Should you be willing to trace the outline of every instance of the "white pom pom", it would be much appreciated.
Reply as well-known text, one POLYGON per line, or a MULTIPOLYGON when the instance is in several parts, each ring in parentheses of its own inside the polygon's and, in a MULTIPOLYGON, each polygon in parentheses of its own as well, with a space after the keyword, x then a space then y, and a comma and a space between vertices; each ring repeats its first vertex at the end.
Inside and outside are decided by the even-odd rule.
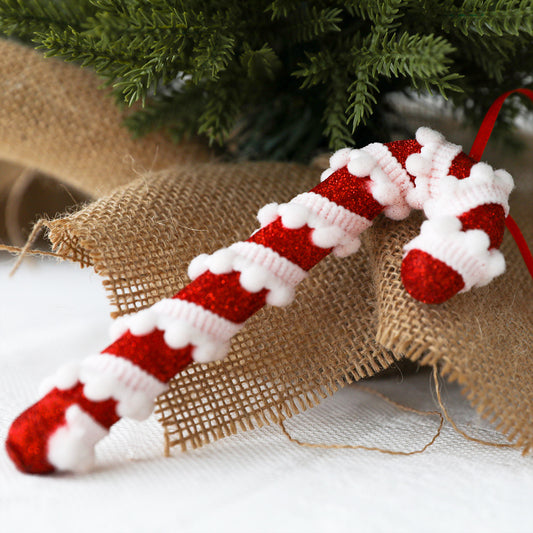
POLYGON ((155 329, 157 320, 157 315, 149 307, 148 309, 142 310, 127 317, 128 328, 133 335, 140 336, 145 335, 151 332, 155 329))
POLYGON ((436 237, 448 236, 454 233, 460 232, 462 225, 460 221, 456 218, 451 216, 446 216, 424 221, 421 226, 421 234, 436 237))
POLYGON ((80 374, 80 365, 77 361, 72 363, 69 363, 59 368, 54 375, 47 377, 39 386, 39 393, 42 397, 55 388, 62 390, 67 390, 73 388, 78 383, 80 374))
POLYGON ((423 182, 424 180, 417 179, 418 182, 414 188, 408 190, 405 196, 405 198, 409 206, 414 209, 422 209, 425 205, 429 198, 429 193, 428 188, 424 186, 423 182))
POLYGON ((399 199, 398 189, 394 184, 386 180, 380 180, 372 181, 370 187, 372 195, 376 201, 383 205, 388 206, 397 203, 399 199))
POLYGON ((330 248, 336 246, 344 236, 344 232, 336 226, 327 226, 314 229, 312 233, 311 239, 314 245, 320 248, 330 248))
POLYGON ((215 343, 209 342, 205 342, 200 345, 194 348, 192 354, 194 360, 200 363, 206 363, 214 361, 220 359, 219 346, 215 343))
POLYGON ((94 445, 109 432, 97 423, 76 405, 72 405, 65 413, 66 424, 57 429, 49 439, 47 460, 60 471, 86 472, 91 469, 94 463, 94 445))
POLYGON ((209 255, 204 253, 194 258, 190 263, 188 267, 188 275, 191 280, 194 280, 207 271, 206 261, 209 257, 209 255))
POLYGON ((278 307, 283 307, 289 305, 293 301, 294 297, 294 289, 289 286, 280 285, 279 287, 276 287, 270 290, 266 297, 266 303, 273 306, 278 307))
POLYGON ((478 255, 483 253, 487 251, 490 245, 490 240, 488 235, 484 231, 477 229, 472 229, 464 232, 464 237, 466 245, 468 252, 472 255, 478 255))
POLYGON ((308 211, 305 207, 301 205, 288 203, 289 204, 283 204, 279 206, 278 212, 282 218, 282 223, 285 228, 290 229, 298 229, 304 226, 307 222, 309 215, 308 211))
POLYGON ((349 172, 355 176, 360 177, 364 177, 369 176, 372 171, 376 166, 377 163, 375 158, 370 154, 362 150, 352 150, 350 153, 350 160, 347 167, 349 172))
POLYGON ((430 144, 443 143, 445 140, 444 136, 440 133, 427 127, 419 127, 416 133, 416 140, 423 146, 430 144))
POLYGON ((227 274, 233 270, 233 263, 235 256, 234 252, 228 248, 223 248, 214 252, 212 255, 207 258, 205 263, 209 270, 214 274, 227 274))
POLYGON ((504 273, 506 269, 505 259, 502 253, 498 250, 490 250, 489 255, 488 274, 490 277, 489 281, 498 276, 504 273))
POLYGON ((437 184, 438 190, 438 194, 435 196, 446 195, 451 195, 455 193, 460 186, 461 180, 457 179, 456 177, 451 175, 447 175, 439 179, 437 184))
POLYGON ((470 181, 474 181, 477 183, 489 183, 493 180, 494 172, 491 166, 486 163, 480 162, 472 166, 470 172, 469 177, 470 181))
POLYGON ((66 390, 70 389, 75 386, 78 381, 79 377, 80 369, 80 364, 76 362, 74 363, 69 363, 65 365, 58 369, 55 376, 55 385, 58 389, 62 390, 66 390))
POLYGON ((503 169, 499 169, 494 172, 498 184, 504 188, 508 194, 513 190, 514 186, 514 181, 510 173, 503 169))
POLYGON ((117 414, 121 417, 125 417, 134 419, 140 421, 147 419, 152 413, 154 405, 154 401, 148 397, 145 393, 138 391, 128 395, 128 396, 120 400, 117 406, 117 414))
POLYGON ((118 339, 128 331, 128 326, 127 321, 125 317, 121 317, 114 320, 110 326, 109 333, 111 338, 113 342, 118 339))
POLYGON ((432 165, 431 161, 420 154, 411 154, 406 160, 405 166, 407 171, 412 175, 416 177, 426 177, 430 175, 432 169, 431 166, 432 165))
POLYGON ((260 223, 261 227, 263 227, 273 222, 278 216, 278 203, 269 203, 262 207, 257 214, 257 218, 260 223))
POLYGON ((342 258, 347 257, 355 253, 359 250, 361 243, 360 238, 351 238, 345 242, 334 247, 332 253, 337 257, 342 258))
POLYGON ((347 165, 349 161, 350 152, 353 151, 349 148, 344 148, 337 151, 331 156, 329 161, 331 169, 334 171, 339 169, 347 165))
POLYGON ((394 205, 391 205, 385 208, 384 213, 387 217, 393 220, 402 220, 408 217, 410 213, 411 209, 408 205, 404 204, 398 204, 394 205))
POLYGON ((129 329, 132 334, 137 336, 141 336, 146 335, 152 332, 155 328, 157 324, 157 314, 153 312, 150 308, 146 309, 147 310, 140 311, 132 315, 128 319, 128 323, 129 329))
POLYGON ((213 360, 216 361, 224 359, 227 355, 230 350, 230 346, 229 342, 227 342, 223 343, 217 344, 217 348, 213 355, 213 360))
POLYGON ((324 170, 321 175, 320 180, 322 182, 329 178, 336 170, 332 168, 327 168, 329 169, 324 170))
POLYGON ((84 387, 83 394, 89 399, 95 401, 102 401, 112 397, 117 388, 117 382, 112 376, 100 376, 96 377, 94 376, 90 379, 85 379, 82 374, 82 380, 87 381, 84 387))
POLYGON ((191 343, 191 327, 187 322, 178 320, 166 326, 164 334, 164 341, 171 349, 180 349, 191 343))
POLYGON ((242 287, 246 290, 251 293, 256 293, 264 288, 267 282, 268 276, 268 272, 262 268, 257 266, 247 266, 241 273, 239 280, 242 287))

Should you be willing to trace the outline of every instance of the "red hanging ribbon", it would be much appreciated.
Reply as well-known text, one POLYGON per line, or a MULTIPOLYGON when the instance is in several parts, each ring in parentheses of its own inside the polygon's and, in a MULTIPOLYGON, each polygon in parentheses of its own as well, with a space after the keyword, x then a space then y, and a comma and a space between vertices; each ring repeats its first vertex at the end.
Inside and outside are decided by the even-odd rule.
MULTIPOLYGON (((515 93, 519 93, 525 95, 533 102, 533 91, 525 88, 520 88, 506 92, 496 99, 487 112, 479 129, 469 154, 476 161, 480 160, 493 129, 496 119, 505 100, 511 95, 515 93)), ((506 226, 516 243, 531 276, 533 279, 533 255, 528 246, 526 241, 517 224, 510 215, 505 220, 506 226)))

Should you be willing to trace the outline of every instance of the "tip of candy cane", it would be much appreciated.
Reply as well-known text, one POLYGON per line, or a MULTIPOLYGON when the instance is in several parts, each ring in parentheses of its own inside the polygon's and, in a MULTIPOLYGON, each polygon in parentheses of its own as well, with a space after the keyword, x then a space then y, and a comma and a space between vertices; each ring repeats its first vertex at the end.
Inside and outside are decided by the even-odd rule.
POLYGON ((412 297, 421 302, 428 304, 439 304, 443 303, 461 291, 465 286, 462 276, 451 267, 422 250, 414 249, 409 251, 403 260, 402 265, 401 276, 403 284, 406 290, 412 297))
POLYGON ((57 471, 69 471, 73 472, 86 471, 92 466, 94 455, 94 447, 97 441, 107 434, 107 429, 119 419, 116 413, 116 401, 112 399, 95 402, 85 397, 82 384, 78 383, 72 388, 65 390, 54 388, 38 402, 22 413, 12 424, 6 442, 6 449, 9 456, 19 470, 25 473, 38 474, 47 474, 57 471))
MULTIPOLYGON (((49 474, 56 470, 54 466, 48 461, 47 454, 46 437, 42 430, 42 425, 35 418, 35 406, 32 406, 18 417, 13 423, 9 431, 5 444, 8 455, 17 468, 21 472, 33 474, 49 474)), ((52 417, 58 415, 55 413, 51 413, 52 417)))

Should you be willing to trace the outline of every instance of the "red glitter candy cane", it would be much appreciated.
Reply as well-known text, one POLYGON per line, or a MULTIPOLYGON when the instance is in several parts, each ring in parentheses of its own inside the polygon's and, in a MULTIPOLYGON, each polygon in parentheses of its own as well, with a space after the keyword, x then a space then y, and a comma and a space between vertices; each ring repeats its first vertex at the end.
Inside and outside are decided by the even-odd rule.
POLYGON ((506 171, 496 170, 464 154, 460 147, 445 141, 442 135, 427 128, 419 128, 415 140, 371 144, 362 149, 344 149, 334 153, 319 185, 284 204, 268 204, 257 214, 262 227, 246 241, 235 243, 210 255, 200 255, 189 266, 189 275, 194 280, 171 299, 165 299, 145 310, 117 320, 114 327, 115 341, 99 354, 89 356, 79 364, 64 367, 45 383, 46 395, 13 422, 6 444, 9 455, 20 470, 31 473, 88 470, 94 461, 94 444, 107 434, 110 427, 123 416, 144 419, 150 415, 155 398, 165 390, 170 379, 193 362, 209 362, 223 358, 228 351, 230 340, 250 316, 266 304, 283 307, 293 300, 295 286, 306 277, 313 266, 330 253, 343 257, 356 252, 360 244, 359 236, 380 213, 396 220, 404 219, 412 209, 423 209, 427 217, 418 236, 406 245, 402 268, 402 280, 407 291, 415 298, 427 304, 438 304, 459 293, 485 284, 505 270, 504 260, 498 249, 502 241, 513 179, 506 171))

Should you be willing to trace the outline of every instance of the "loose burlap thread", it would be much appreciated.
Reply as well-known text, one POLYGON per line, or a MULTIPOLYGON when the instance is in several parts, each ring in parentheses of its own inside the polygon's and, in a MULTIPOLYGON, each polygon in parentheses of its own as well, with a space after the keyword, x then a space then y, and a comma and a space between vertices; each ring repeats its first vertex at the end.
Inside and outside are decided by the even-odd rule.
MULTIPOLYGON (((375 374, 405 357, 423 364, 439 365, 444 376, 460 382, 473 405, 500 428, 505 435, 526 452, 533 445, 533 310, 533 284, 508 234, 502 248, 508 263, 508 272, 484 288, 460 295, 441 306, 428 306, 413 300, 403 289, 399 275, 403 245, 418 233, 421 217, 416 214, 400 224, 381 217, 365 235, 363 247, 357 255, 342 260, 331 256, 312 270, 312 275, 299 286, 295 303, 285 309, 266 308, 257 313, 234 340, 229 358, 221 362, 189 367, 171 382, 169 390, 158 399, 157 413, 163 425, 168 447, 193 448, 234 433, 286 418, 314 405, 346 383, 375 374)), ((320 172, 316 167, 276 163, 227 164, 208 162, 210 153, 202 148, 197 157, 183 145, 177 149, 172 169, 146 172, 139 178, 130 170, 120 174, 123 149, 100 152, 94 146, 86 158, 98 160, 99 172, 90 174, 67 153, 68 165, 45 155, 55 142, 65 142, 76 130, 62 120, 50 127, 54 138, 43 143, 44 133, 38 128, 31 160, 21 148, 14 160, 34 166, 41 150, 46 170, 96 196, 111 192, 73 214, 45 222, 54 250, 61 257, 92 267, 101 275, 116 316, 139 310, 175 293, 187 282, 186 266, 193 257, 247 237, 257 226, 254 215, 264 203, 287 200, 317 184, 320 172), (190 159, 179 159, 183 149, 190 159)), ((86 97, 96 106, 95 115, 109 113, 107 100, 96 93, 94 78, 85 72, 82 78, 64 79, 81 108, 86 97)), ((527 196, 514 194, 511 210, 529 242, 533 242, 533 220, 527 196)), ((111 146, 118 130, 103 120, 98 129, 104 145, 111 146)), ((0 156, 21 137, 5 135, 12 140, 0 139, 0 156)), ((73 68, 51 60, 49 69, 73 68)), ((145 148, 151 157, 156 149, 149 138, 145 148)), ((20 47, 3 43, 16 56, 20 47)), ((27 60, 25 49, 18 60, 27 60)), ((83 157, 83 143, 76 146, 83 157)), ((84 128, 82 116, 77 126, 84 128)))

